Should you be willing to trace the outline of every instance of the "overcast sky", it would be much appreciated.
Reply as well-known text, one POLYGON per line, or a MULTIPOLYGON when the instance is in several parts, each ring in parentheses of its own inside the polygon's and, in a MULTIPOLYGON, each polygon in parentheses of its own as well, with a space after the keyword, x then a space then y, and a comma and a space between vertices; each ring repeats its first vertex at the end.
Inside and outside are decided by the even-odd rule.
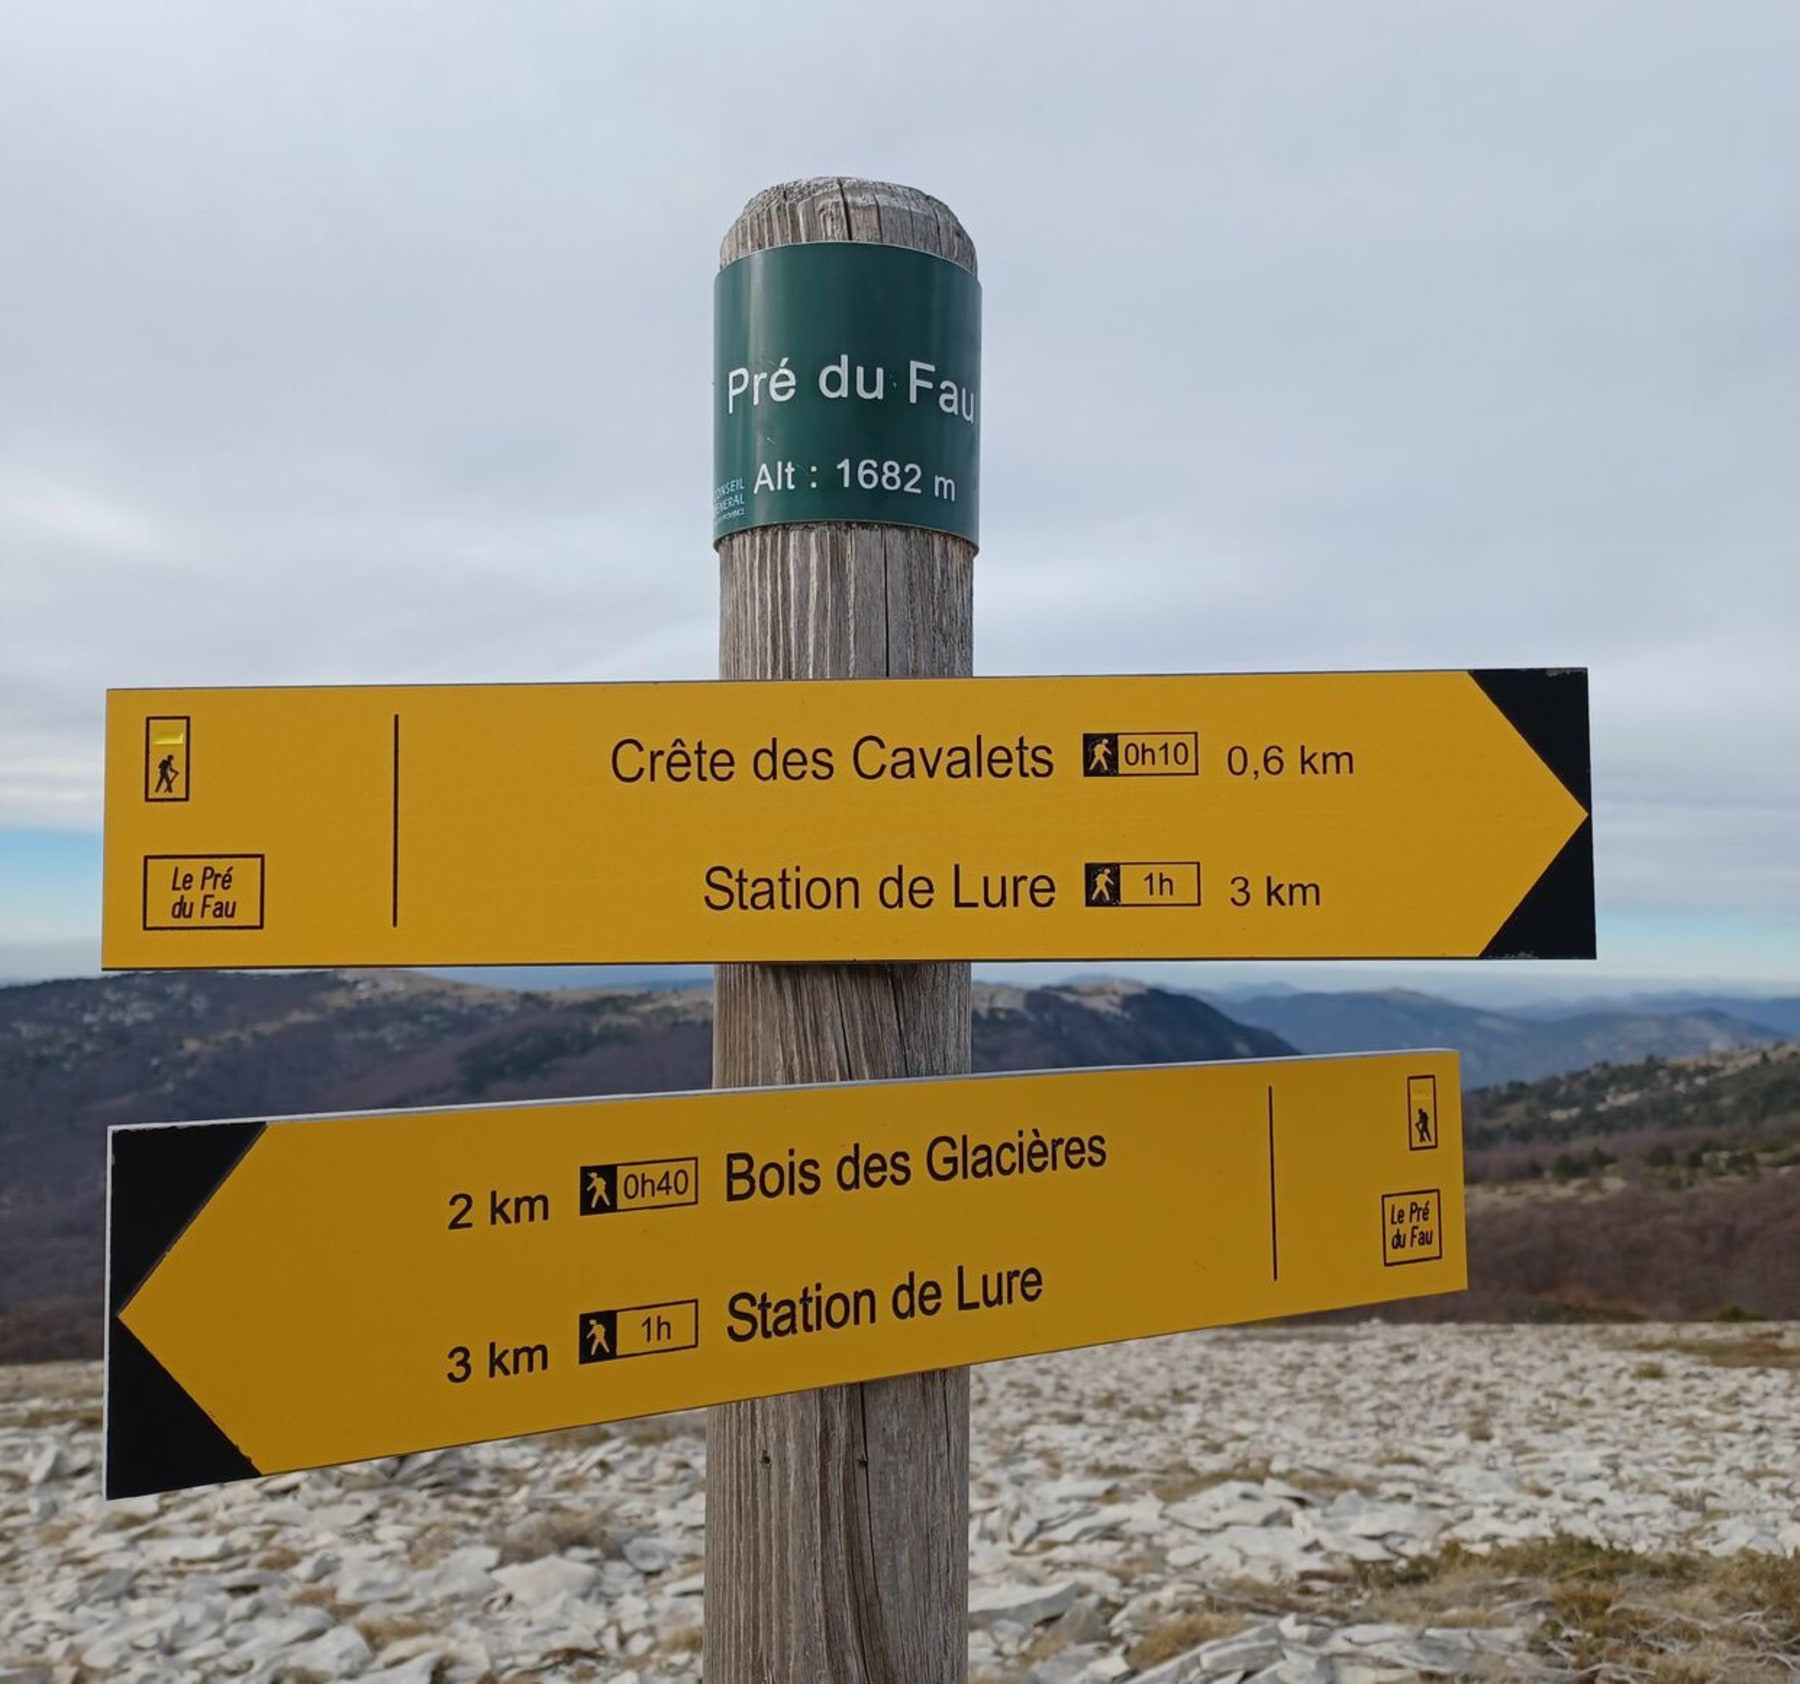
POLYGON ((849 172, 911 183, 948 201, 977 241, 984 289, 983 545, 977 572, 977 671, 991 674, 1580 664, 1592 668, 1602 964, 1586 975, 1800 981, 1800 5, 1719 3, 940 5, 425 3, 5 3, 0 53, 0 975, 91 966, 97 944, 102 696, 108 686, 708 677, 715 671, 716 575, 710 537, 710 295, 719 238, 753 191, 792 176, 849 172))

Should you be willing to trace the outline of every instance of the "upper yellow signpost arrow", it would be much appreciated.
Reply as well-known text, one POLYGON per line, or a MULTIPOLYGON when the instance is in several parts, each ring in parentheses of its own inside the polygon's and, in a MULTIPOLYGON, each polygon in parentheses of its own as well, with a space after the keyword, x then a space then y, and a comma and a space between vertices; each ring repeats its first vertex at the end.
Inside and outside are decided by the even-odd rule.
POLYGON ((1204 1326, 1461 1289, 1466 1283, 1457 1061, 1452 1053, 1407 1053, 683 1095, 325 1119, 113 1129, 111 1135, 107 1494, 126 1495, 1204 1326))
POLYGON ((1590 956, 1594 945, 1585 674, 1506 671, 1016 679, 112 692, 109 696, 103 961, 110 968, 818 960, 1590 956))

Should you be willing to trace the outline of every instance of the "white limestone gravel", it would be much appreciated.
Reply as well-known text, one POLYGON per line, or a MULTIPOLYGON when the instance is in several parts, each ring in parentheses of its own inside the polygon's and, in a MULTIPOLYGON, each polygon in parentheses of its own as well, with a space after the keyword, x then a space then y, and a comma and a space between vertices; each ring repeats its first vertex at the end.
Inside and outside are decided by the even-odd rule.
MULTIPOLYGON (((1736 1329, 1394 1327, 1222 1330, 993 1365, 974 1372, 970 1658, 973 1675, 1045 1684, 1394 1684, 1417 1677, 1535 1677, 1522 1622, 1422 1630, 1255 1614, 1256 1588, 1340 1577, 1351 1564, 1563 1535, 1645 1550, 1800 1552, 1800 1372, 1790 1366, 1716 1367, 1686 1347, 1742 1338, 1736 1329), (1243 1602, 1242 1627, 1135 1672, 1128 1655, 1199 1603, 1205 1590, 1243 1602)), ((0 1369, 0 1682, 81 1684, 90 1679, 384 1679, 390 1684, 459 1684, 533 1676, 652 1684, 698 1677, 704 1510, 703 1416, 676 1416, 111 1504, 100 1501, 97 1366, 0 1369)))

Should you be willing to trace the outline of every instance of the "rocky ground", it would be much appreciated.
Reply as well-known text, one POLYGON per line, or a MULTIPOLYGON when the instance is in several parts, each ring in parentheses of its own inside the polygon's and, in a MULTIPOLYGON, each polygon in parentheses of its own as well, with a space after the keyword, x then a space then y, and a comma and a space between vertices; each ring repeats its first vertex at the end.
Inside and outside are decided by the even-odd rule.
MULTIPOLYGON (((1471 1561, 1513 1559, 1535 1539, 1772 1566, 1800 1553, 1800 1328, 1456 1328, 1374 1325, 1222 1331, 993 1365, 974 1372, 970 1652, 972 1677, 1052 1684, 1397 1684, 1404 1679, 1652 1676, 1585 1666, 1544 1579, 1471 1573, 1471 1561)), ((677 1416, 110 1505, 98 1500, 99 1370, 74 1364, 0 1370, 0 1681, 63 1684, 94 1679, 385 1679, 391 1684, 455 1684, 538 1677, 648 1683, 698 1677, 704 1507, 702 1417, 677 1416)), ((1800 1652, 1754 1608, 1725 1635, 1756 1634, 1752 1659, 1662 1676, 1750 1678, 1800 1671, 1800 1652)), ((1663 1650, 1700 1654, 1712 1622, 1668 1602, 1654 1614, 1663 1650)))

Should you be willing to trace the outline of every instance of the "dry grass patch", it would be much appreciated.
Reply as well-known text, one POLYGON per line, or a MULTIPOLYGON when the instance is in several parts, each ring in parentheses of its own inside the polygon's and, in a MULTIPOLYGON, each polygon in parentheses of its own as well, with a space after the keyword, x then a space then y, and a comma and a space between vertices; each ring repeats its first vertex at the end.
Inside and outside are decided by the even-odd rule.
POLYGON ((1091 1468, 1092 1477, 1110 1480, 1116 1485, 1128 1485, 1144 1477, 1145 1471, 1140 1463, 1129 1464, 1099 1460, 1091 1468))
POLYGON ((640 1417, 615 1423, 612 1430, 616 1436, 638 1445, 658 1444, 679 1438, 704 1440, 706 1427, 705 1411, 682 1411, 664 1415, 640 1417))
POLYGON ((1354 1591, 1355 1619, 1417 1627, 1487 1628, 1516 1625, 1536 1604, 1524 1587, 1524 1580, 1495 1565, 1494 1557, 1470 1554, 1453 1545, 1440 1555, 1395 1566, 1353 1569, 1347 1578, 1354 1591))
POLYGON ((1139 1670, 1288 1611, 1327 1623, 1384 1622, 1405 1627, 1523 1628, 1552 1675, 1607 1684, 1751 1684, 1800 1678, 1800 1558, 1743 1553, 1722 1559, 1696 1554, 1642 1555, 1567 1537, 1474 1553, 1454 1544, 1435 1555, 1395 1564, 1362 1566, 1289 1584, 1208 1587, 1195 1608, 1170 1618, 1128 1650, 1127 1657, 1139 1670))
POLYGON ((547 1452, 576 1452, 614 1441, 620 1436, 613 1423, 599 1423, 522 1436, 518 1443, 547 1452))
POLYGON ((1164 1503, 1177 1502, 1211 1488, 1232 1481, 1260 1484, 1270 1477, 1271 1465, 1267 1457, 1251 1459, 1222 1469, 1202 1471, 1187 1464, 1169 1466, 1152 1475, 1149 1488, 1164 1503))
MULTIPOLYGON (((90 1361, 52 1361, 40 1363, 0 1365, 0 1405, 24 1401, 28 1404, 44 1401, 71 1403, 92 1402, 97 1409, 102 1390, 102 1364, 90 1361)), ((68 1420, 68 1410, 56 1414, 56 1420, 68 1420)))
POLYGON ((36 1403, 22 1406, 17 1414, 1 1420, 0 1424, 31 1430, 61 1429, 74 1428, 97 1432, 103 1427, 103 1409, 99 1403, 80 1403, 63 1405, 36 1403))
POLYGON ((1141 1671, 1244 1628, 1246 1616, 1241 1610, 1200 1609, 1175 1615, 1131 1644, 1126 1651, 1126 1659, 1134 1669, 1141 1671))
POLYGON ((435 1622, 402 1613, 361 1615, 351 1622, 377 1653, 389 1645, 409 1638, 436 1635, 441 1631, 441 1622, 435 1622))
POLYGON ((473 1542, 485 1541, 485 1533, 474 1537, 466 1527, 432 1521, 408 1540, 406 1550, 408 1564, 415 1568, 427 1568, 437 1565, 455 1550, 473 1542))
POLYGON ((1494 1549, 1483 1557, 1452 1546, 1439 1555, 1394 1567, 1362 1571, 1358 1617, 1416 1624, 1489 1624, 1536 1620, 1532 1646, 1543 1656, 1595 1684, 1757 1684, 1800 1674, 1800 1559, 1748 1553, 1721 1559, 1694 1554, 1648 1556, 1567 1537, 1494 1549))
MULTIPOLYGON (((1644 1353, 1686 1356, 1721 1368, 1800 1369, 1800 1342, 1789 1342, 1783 1329, 1771 1328, 1731 1338, 1677 1337, 1637 1343, 1633 1348, 1644 1353)), ((1642 1368, 1656 1365, 1641 1364, 1636 1377, 1643 1377, 1642 1368)))
POLYGON ((341 1623, 353 1617, 356 1611, 340 1602, 333 1587, 328 1584, 313 1584, 300 1587, 291 1592, 287 1600, 296 1607, 317 1607, 341 1623))
POLYGON ((699 1623, 679 1628, 659 1640, 655 1651, 665 1655, 688 1654, 699 1654, 703 1645, 703 1628, 699 1623))
POLYGON ((1320 1469, 1306 1468, 1290 1468, 1275 1477, 1301 1491, 1313 1500, 1326 1502, 1347 1491, 1374 1498, 1378 1489, 1377 1483, 1369 1480, 1348 1477, 1320 1469))
POLYGON ((703 1440, 705 1433, 705 1411, 689 1410, 662 1415, 642 1417, 580 1426, 527 1436, 519 1441, 552 1452, 575 1452, 614 1442, 647 1446, 686 1437, 703 1440))
POLYGON ((33 1547, 47 1554, 53 1554, 72 1538, 76 1529, 75 1517, 65 1515, 41 1524, 35 1534, 33 1547))
POLYGON ((612 1555, 619 1555, 619 1545, 606 1528, 604 1515, 592 1509, 549 1509, 533 1513, 506 1529, 498 1541, 501 1565, 521 1563, 563 1553, 572 1548, 581 1547, 612 1555))
POLYGON ((1157 1471, 1151 1475, 1148 1482, 1149 1489, 1162 1503, 1169 1504, 1181 1501, 1219 1482, 1215 1476, 1201 1474, 1189 1467, 1183 1466, 1157 1471))
POLYGON ((1376 1488, 1371 1482, 1341 1476, 1323 1469, 1287 1467, 1275 1474, 1268 1458, 1255 1458, 1223 1468, 1203 1472, 1186 1465, 1163 1468, 1150 1476, 1148 1488, 1165 1504, 1175 1503, 1222 1484, 1234 1482, 1261 1485, 1273 1478, 1298 1490, 1314 1501, 1325 1502, 1348 1490, 1372 1497, 1376 1488))
POLYGON ((1295 1613, 1307 1618, 1362 1618, 1361 1614, 1342 1613, 1335 1605, 1340 1593, 1354 1595, 1353 1575, 1346 1571, 1322 1575, 1308 1574, 1302 1581, 1270 1583, 1251 1579, 1230 1579, 1195 1589, 1196 1605, 1169 1616, 1162 1623, 1133 1640, 1126 1650, 1126 1659, 1140 1671, 1223 1637, 1234 1635, 1247 1627, 1295 1613))

